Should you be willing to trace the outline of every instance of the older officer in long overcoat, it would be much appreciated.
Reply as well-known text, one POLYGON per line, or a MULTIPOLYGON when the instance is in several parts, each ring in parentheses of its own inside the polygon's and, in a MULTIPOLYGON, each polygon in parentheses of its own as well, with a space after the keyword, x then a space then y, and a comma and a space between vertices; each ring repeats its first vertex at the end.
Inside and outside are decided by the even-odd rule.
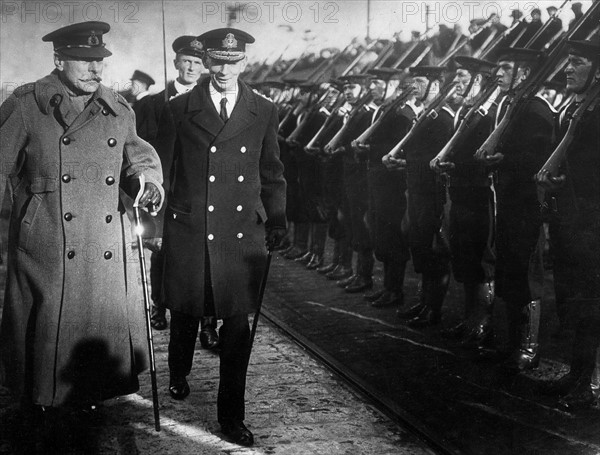
MULTIPOLYGON (((132 251, 130 223, 120 201, 120 187, 144 174, 147 182, 142 204, 159 203, 162 198, 162 173, 157 153, 136 135, 133 112, 124 99, 100 83, 104 58, 111 55, 101 40, 110 27, 101 21, 69 25, 46 36, 42 40, 53 41, 55 70, 48 76, 19 88, 0 106, 0 150, 3 166, 2 179, 9 173, 12 207, 9 232, 8 274, 0 334, 0 382, 20 395, 25 402, 50 407, 91 405, 101 400, 138 390, 137 373, 147 366, 143 303, 136 273, 136 257, 132 251)), ((0 187, 2 194, 7 183, 2 180, 0 187)))
POLYGON ((238 30, 228 28, 210 31, 198 37, 205 51, 204 64, 212 75, 187 93, 169 102, 170 113, 162 116, 172 124, 166 126, 165 131, 174 130, 172 176, 165 219, 163 246, 165 250, 164 288, 167 304, 171 312, 171 332, 169 348, 170 394, 174 399, 184 399, 190 391, 186 378, 191 369, 199 317, 212 314, 224 321, 220 331, 220 382, 218 396, 218 419, 224 434, 239 444, 251 445, 254 437, 244 425, 244 392, 250 345, 248 314, 256 309, 259 285, 266 263, 265 233, 269 243, 275 242, 285 235, 285 199, 286 187, 277 142, 278 116, 276 106, 269 100, 259 95, 237 78, 246 66, 245 45, 254 41, 250 35, 238 30))

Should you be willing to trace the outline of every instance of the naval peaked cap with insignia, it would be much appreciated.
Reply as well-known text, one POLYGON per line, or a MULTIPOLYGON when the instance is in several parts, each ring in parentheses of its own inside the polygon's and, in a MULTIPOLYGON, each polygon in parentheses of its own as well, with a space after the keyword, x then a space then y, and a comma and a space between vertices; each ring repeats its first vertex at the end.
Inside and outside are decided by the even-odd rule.
POLYGON ((104 22, 94 21, 88 21, 67 26, 54 31, 46 35, 41 39, 45 42, 52 42, 55 51, 67 57, 87 59, 87 58, 100 59, 113 55, 106 49, 103 40, 103 35, 110 30, 110 25, 104 22))
POLYGON ((194 36, 189 35, 185 35, 177 38, 173 41, 172 46, 173 51, 177 54, 182 54, 191 56, 195 56, 201 58, 204 56, 204 52, 202 43, 194 36))
POLYGON ((197 37, 197 41, 201 43, 207 55, 213 59, 231 62, 235 62, 241 60, 245 57, 245 46, 254 42, 256 40, 249 34, 240 30, 232 28, 220 28, 205 33, 197 37))

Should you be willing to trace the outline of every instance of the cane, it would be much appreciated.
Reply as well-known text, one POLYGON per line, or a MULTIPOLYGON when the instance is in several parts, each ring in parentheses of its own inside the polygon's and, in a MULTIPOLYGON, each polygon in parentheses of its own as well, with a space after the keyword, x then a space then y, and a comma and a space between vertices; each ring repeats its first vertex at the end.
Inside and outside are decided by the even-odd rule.
POLYGON ((143 173, 140 177, 140 189, 133 205, 135 221, 135 227, 141 272, 142 283, 145 311, 145 318, 147 334, 148 348, 150 360, 150 372, 154 414, 155 428, 156 432, 160 431, 160 422, 156 370, 151 323, 150 303, 146 271, 145 258, 142 235, 143 231, 143 227, 141 221, 139 205, 139 201, 143 193, 145 186, 145 179, 143 173))
POLYGON ((257 328, 258 322, 259 317, 262 305, 264 294, 267 282, 272 256, 272 247, 268 248, 267 260, 263 276, 259 287, 258 304, 257 309, 254 316, 253 321, 250 340, 250 344, 249 357, 251 352, 257 328))

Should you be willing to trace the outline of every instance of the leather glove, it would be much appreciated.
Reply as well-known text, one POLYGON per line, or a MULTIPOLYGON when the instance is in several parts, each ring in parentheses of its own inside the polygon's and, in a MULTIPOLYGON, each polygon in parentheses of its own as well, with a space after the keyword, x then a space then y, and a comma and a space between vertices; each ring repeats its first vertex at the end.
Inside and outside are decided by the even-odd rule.
POLYGON ((280 227, 275 227, 273 228, 268 228, 266 234, 266 244, 268 251, 272 251, 275 246, 281 243, 287 232, 287 229, 280 227))
POLYGON ((140 199, 139 204, 140 208, 144 208, 146 207, 152 216, 156 216, 157 212, 156 207, 158 207, 161 201, 161 196, 159 190, 153 183, 147 182, 145 184, 144 191, 140 199))
POLYGON ((160 237, 153 237, 155 238, 150 238, 144 239, 144 246, 149 250, 154 253, 159 253, 162 247, 162 238, 160 237))

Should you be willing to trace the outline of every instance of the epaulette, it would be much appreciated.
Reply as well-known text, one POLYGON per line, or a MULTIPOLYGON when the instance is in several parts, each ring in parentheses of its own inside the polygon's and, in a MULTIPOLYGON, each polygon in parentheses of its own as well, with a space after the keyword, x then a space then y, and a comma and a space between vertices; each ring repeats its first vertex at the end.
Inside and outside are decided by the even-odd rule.
POLYGON ((13 93, 16 97, 20 97, 26 94, 34 91, 35 87, 35 83, 27 83, 16 88, 13 92, 13 93))
POLYGON ((273 103, 275 102, 270 98, 262 93, 255 89, 252 89, 253 93, 254 93, 259 96, 260 96, 265 99, 273 103))
POLYGON ((110 90, 114 93, 116 101, 128 108, 128 110, 133 110, 131 106, 123 96, 114 90, 112 89, 110 90))

